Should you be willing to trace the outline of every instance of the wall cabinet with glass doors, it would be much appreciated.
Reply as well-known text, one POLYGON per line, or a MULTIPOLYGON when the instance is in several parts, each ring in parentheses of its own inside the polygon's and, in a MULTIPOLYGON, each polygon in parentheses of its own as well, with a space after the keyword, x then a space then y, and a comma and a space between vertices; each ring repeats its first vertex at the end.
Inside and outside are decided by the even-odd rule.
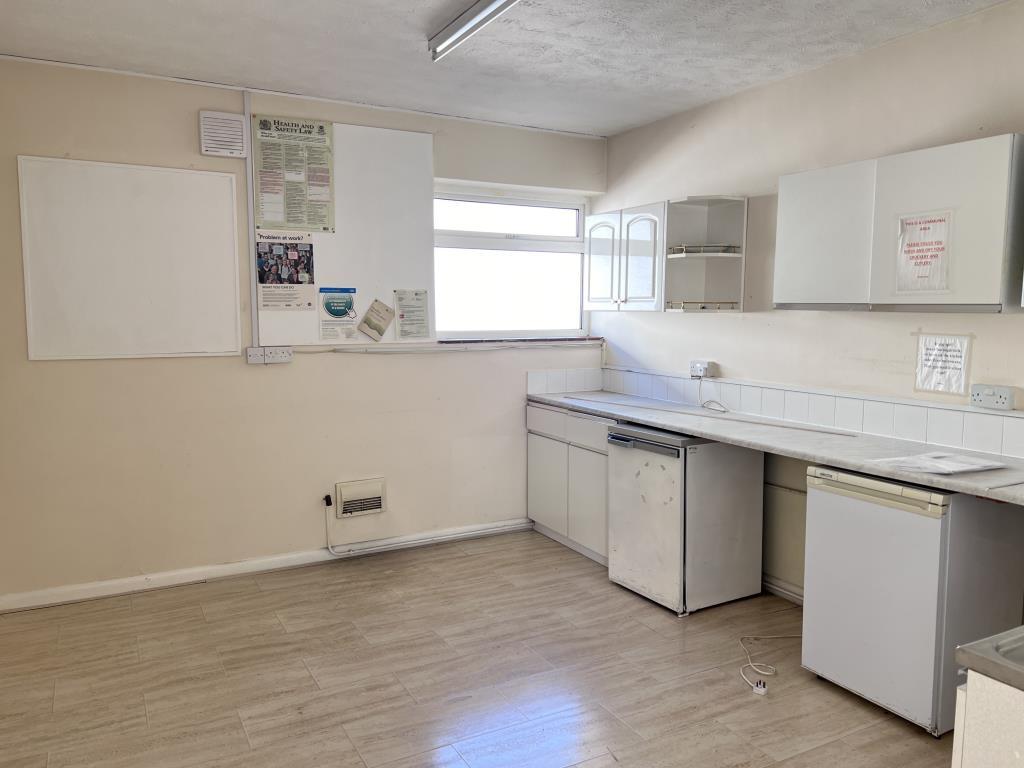
POLYGON ((586 217, 585 233, 584 308, 591 311, 679 311, 702 312, 737 311, 742 310, 746 221, 746 199, 731 197, 691 197, 683 200, 659 203, 586 217))

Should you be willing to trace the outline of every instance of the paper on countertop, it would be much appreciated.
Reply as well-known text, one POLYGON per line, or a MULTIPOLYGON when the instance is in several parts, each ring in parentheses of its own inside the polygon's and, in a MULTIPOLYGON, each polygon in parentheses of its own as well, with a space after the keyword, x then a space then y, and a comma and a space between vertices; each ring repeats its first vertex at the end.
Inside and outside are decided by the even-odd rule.
POLYGON ((995 461, 961 454, 942 452, 931 452, 918 455, 870 460, 874 463, 893 469, 904 471, 948 475, 1005 468, 1005 464, 995 461))

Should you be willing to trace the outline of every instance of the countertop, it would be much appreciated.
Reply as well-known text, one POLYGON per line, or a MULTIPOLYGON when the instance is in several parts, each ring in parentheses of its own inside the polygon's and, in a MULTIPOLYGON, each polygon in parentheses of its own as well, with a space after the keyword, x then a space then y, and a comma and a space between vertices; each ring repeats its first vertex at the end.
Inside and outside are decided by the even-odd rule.
POLYGON ((959 665, 1024 691, 1024 625, 994 636, 958 647, 956 651, 956 660, 959 665))
POLYGON ((806 461, 941 490, 964 493, 1024 506, 1024 460, 878 436, 741 414, 713 412, 702 408, 601 391, 529 396, 527 401, 723 442, 806 461), (954 475, 941 475, 894 470, 875 464, 871 460, 927 453, 933 451, 944 451, 990 458, 1004 464, 1006 468, 954 475))

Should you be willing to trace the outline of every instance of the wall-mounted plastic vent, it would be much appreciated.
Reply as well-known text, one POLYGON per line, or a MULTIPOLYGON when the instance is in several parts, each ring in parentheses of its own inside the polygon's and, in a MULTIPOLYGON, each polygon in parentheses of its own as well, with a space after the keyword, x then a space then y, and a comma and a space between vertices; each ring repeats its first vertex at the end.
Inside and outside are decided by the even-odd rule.
POLYGON ((245 116, 241 114, 206 111, 200 111, 200 133, 201 153, 205 155, 234 157, 241 158, 248 156, 248 135, 245 116))
POLYGON ((386 491, 384 478, 373 478, 364 480, 336 483, 336 515, 338 519, 382 512, 386 511, 386 491))

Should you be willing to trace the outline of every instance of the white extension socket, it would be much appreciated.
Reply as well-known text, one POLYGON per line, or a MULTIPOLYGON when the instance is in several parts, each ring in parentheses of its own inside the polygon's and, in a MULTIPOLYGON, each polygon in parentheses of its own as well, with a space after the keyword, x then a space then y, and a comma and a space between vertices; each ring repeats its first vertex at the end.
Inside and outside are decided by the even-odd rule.
POLYGON ((1015 409, 1015 391, 1013 387, 983 384, 972 384, 970 395, 970 405, 978 407, 1008 411, 1015 409))
POLYGON ((704 359, 696 359, 690 361, 689 366, 690 377, 694 379, 703 378, 714 378, 717 374, 717 367, 715 362, 704 359))
POLYGON ((290 363, 293 358, 293 349, 290 347, 250 347, 246 349, 246 362, 252 365, 275 364, 290 363))

